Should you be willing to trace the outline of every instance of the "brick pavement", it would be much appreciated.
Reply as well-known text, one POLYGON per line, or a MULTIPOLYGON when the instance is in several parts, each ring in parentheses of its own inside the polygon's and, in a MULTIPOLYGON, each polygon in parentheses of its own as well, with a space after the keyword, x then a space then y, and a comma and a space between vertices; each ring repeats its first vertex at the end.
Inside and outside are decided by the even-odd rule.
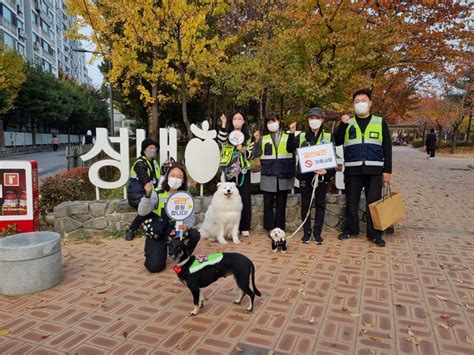
POLYGON ((326 232, 324 246, 299 244, 296 237, 290 240, 288 254, 272 255, 268 239, 262 235, 253 235, 238 246, 229 245, 222 248, 214 242, 200 242, 196 252, 205 253, 218 250, 243 252, 253 260, 257 268, 256 283, 264 296, 257 298, 254 314, 243 313, 246 301, 240 306, 232 304, 237 292, 232 278, 221 280, 203 291, 207 301, 199 316, 190 319, 184 315, 193 307, 190 291, 179 283, 170 267, 162 274, 149 274, 143 267, 143 238, 130 243, 121 240, 63 245, 65 279, 59 286, 37 294, 13 297, 0 296, 0 329, 9 330, 10 334, 0 337, 0 354, 149 354, 241 354, 474 354, 474 238, 474 171, 468 168, 469 160, 460 158, 443 158, 427 161, 422 153, 408 148, 396 148, 395 153, 395 174, 394 189, 401 192, 406 203, 407 217, 395 234, 386 237, 387 248, 377 248, 363 237, 343 242, 338 241, 334 232, 326 232))

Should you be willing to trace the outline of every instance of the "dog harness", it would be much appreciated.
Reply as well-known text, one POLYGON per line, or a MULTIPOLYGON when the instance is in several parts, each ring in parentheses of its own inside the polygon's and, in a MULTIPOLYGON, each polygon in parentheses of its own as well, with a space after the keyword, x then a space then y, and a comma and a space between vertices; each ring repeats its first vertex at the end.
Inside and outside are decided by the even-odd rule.
POLYGON ((224 254, 220 253, 214 253, 206 256, 196 256, 195 259, 189 268, 189 273, 191 274, 201 270, 206 267, 212 265, 214 265, 222 260, 224 254))

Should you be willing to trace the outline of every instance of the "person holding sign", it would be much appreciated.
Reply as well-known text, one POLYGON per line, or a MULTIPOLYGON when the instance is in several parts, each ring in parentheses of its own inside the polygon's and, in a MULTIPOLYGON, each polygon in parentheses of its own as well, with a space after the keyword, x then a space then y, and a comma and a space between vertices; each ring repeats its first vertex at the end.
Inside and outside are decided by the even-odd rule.
POLYGON ((262 138, 257 130, 254 134, 256 142, 254 146, 253 157, 261 157, 261 175, 260 188, 263 193, 264 211, 264 229, 270 232, 275 228, 279 228, 285 231, 287 195, 294 185, 295 163, 294 154, 287 151, 287 145, 288 135, 281 127, 281 120, 275 112, 269 112, 265 118, 265 122, 268 132, 262 138))
MULTIPOLYGON (((301 215, 302 221, 305 221, 303 228, 304 234, 301 240, 305 244, 309 243, 311 236, 311 220, 310 215, 306 218, 311 207, 310 205, 313 191, 314 184, 317 184, 314 194, 315 204, 315 218, 313 232, 315 243, 319 245, 323 243, 322 232, 326 206, 326 196, 328 184, 335 174, 337 170, 333 168, 323 169, 319 169, 306 173, 301 173, 301 168, 297 164, 297 177, 300 182, 301 206, 301 215)), ((332 142, 332 134, 324 131, 322 127, 323 121, 323 110, 318 107, 312 107, 308 113, 308 125, 306 130, 295 137, 297 123, 293 122, 290 126, 290 133, 287 143, 287 152, 295 152, 297 148, 313 146, 332 142)))
POLYGON ((189 255, 193 252, 200 239, 200 234, 198 230, 193 227, 195 223, 195 217, 193 211, 187 211, 188 207, 191 203, 175 203, 176 211, 176 218, 170 219, 165 211, 165 207, 170 196, 180 191, 187 191, 187 175, 183 166, 178 163, 174 163, 168 170, 161 185, 162 189, 158 191, 150 181, 145 187, 146 193, 140 202, 138 210, 139 215, 145 216, 144 228, 146 233, 145 250, 145 266, 149 272, 160 272, 165 269, 166 265, 168 246, 167 248, 168 238, 178 235, 184 239, 184 243, 188 249, 189 255), (185 214, 189 216, 180 223, 180 228, 177 232, 175 228, 175 220, 181 220, 178 216, 185 214))
POLYGON ((367 89, 357 90, 353 95, 353 99, 355 115, 351 117, 343 115, 335 135, 335 144, 344 146, 344 170, 346 193, 346 217, 344 231, 338 236, 338 240, 345 240, 352 236, 359 234, 359 222, 358 209, 362 188, 366 192, 367 237, 377 245, 382 247, 386 244, 382 237, 382 231, 374 229, 368 205, 380 199, 382 194, 382 183, 391 181, 392 165, 392 147, 391 136, 387 124, 381 117, 371 114, 371 91, 367 89))
POLYGON ((220 164, 223 170, 226 182, 235 182, 239 191, 242 200, 243 206, 239 228, 243 237, 248 237, 251 223, 251 168, 253 156, 252 151, 254 143, 252 141, 247 122, 242 112, 236 110, 231 120, 227 120, 225 115, 220 116, 221 126, 217 137, 218 141, 222 145, 221 152, 221 159, 220 164))

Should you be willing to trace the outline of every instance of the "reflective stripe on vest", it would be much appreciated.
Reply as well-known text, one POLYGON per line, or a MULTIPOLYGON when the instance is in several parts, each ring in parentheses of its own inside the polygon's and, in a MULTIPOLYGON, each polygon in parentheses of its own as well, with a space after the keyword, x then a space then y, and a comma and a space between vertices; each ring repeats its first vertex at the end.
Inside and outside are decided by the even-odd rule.
MULTIPOLYGON (((229 143, 226 143, 222 145, 221 156, 220 165, 225 167, 229 165, 232 160, 233 155, 236 149, 236 147, 229 143)), ((240 155, 240 164, 241 168, 245 168, 248 170, 251 166, 251 161, 247 160, 244 153, 240 155)), ((251 140, 249 139, 248 139, 245 145, 246 150, 249 151, 250 149, 251 140)))
POLYGON ((288 152, 286 149, 286 146, 288 138, 288 133, 282 132, 280 140, 278 146, 276 153, 275 151, 275 147, 272 139, 270 134, 263 136, 262 141, 262 155, 260 158, 261 160, 288 159, 293 159, 293 154, 288 152), (265 155, 265 147, 267 143, 271 143, 272 151, 270 155, 265 155))
POLYGON ((162 217, 162 212, 169 197, 169 192, 165 191, 164 191, 158 194, 158 202, 153 211, 156 214, 161 217, 162 217))
POLYGON ((159 165, 155 159, 151 162, 147 159, 144 157, 139 157, 134 163, 131 168, 130 173, 130 178, 137 178, 137 174, 135 170, 135 165, 140 161, 144 161, 147 166, 147 174, 151 179, 156 181, 156 183, 158 183, 160 179, 161 174, 159 165), (155 173, 155 176, 152 176, 153 169, 151 164, 153 164, 154 169, 155 173))
POLYGON ((382 129, 382 118, 377 116, 372 116, 363 135, 355 117, 351 117, 345 132, 344 141, 344 165, 347 167, 367 165, 368 166, 384 166, 384 161, 382 143, 383 142, 382 129))
MULTIPOLYGON (((332 137, 331 133, 323 131, 321 135, 319 137, 317 143, 316 141, 316 145, 322 144, 329 143, 332 141, 332 137)), ((306 132, 301 132, 299 135, 299 147, 301 147, 301 146, 306 139, 306 132)))

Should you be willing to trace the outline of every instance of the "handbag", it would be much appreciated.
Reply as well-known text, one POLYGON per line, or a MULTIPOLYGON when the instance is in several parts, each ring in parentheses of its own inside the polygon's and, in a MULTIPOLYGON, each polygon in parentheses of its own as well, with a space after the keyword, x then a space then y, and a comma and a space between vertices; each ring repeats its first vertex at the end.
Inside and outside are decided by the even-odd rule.
POLYGON ((405 210, 403 202, 401 195, 397 192, 392 192, 389 182, 383 187, 388 190, 388 194, 384 194, 384 196, 379 200, 368 205, 373 225, 375 229, 382 231, 390 227, 398 222, 405 217, 405 210))

